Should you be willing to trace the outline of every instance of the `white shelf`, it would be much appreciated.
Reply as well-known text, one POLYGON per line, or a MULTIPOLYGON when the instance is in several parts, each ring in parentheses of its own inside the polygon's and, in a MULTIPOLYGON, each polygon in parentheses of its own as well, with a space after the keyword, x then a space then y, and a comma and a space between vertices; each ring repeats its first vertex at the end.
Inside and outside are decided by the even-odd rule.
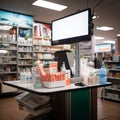
MULTIPOLYGON (((113 87, 109 87, 102 88, 106 91, 103 92, 104 94, 102 97, 109 100, 119 101, 120 103, 120 99, 116 99, 115 96, 115 95, 119 96, 117 97, 120 98, 120 89, 118 89, 117 90, 117 86, 116 87, 115 89, 115 87, 111 88, 113 87), (107 94, 108 93, 110 92, 111 94, 112 95, 108 97, 107 94), (104 96, 105 95, 107 96, 104 96)), ((119 76, 118 72, 119 73, 120 73, 120 69, 116 69, 119 67, 120 63, 119 61, 107 61, 106 63, 105 61, 106 68, 108 65, 109 70, 108 68, 108 72, 109 72, 111 76, 113 76, 114 73, 116 76, 119 76)), ((120 78, 119 77, 110 77, 109 75, 107 78, 107 81, 109 81, 113 83, 113 85, 114 87, 114 85, 119 85, 120 85, 120 78)))
POLYGON ((107 79, 116 80, 120 80, 120 78, 114 77, 107 77, 107 79))
POLYGON ((47 51, 37 50, 39 51, 34 51, 34 53, 47 53, 54 54, 56 52, 54 51, 47 51))
POLYGON ((107 90, 117 91, 120 92, 120 89, 112 88, 104 88, 107 90))
POLYGON ((103 100, 104 99, 112 100, 120 102, 120 99, 117 99, 105 96, 102 96, 103 100))
POLYGON ((20 58, 20 57, 17 59, 21 60, 29 60, 34 59, 32 57, 20 58))
POLYGON ((18 66, 24 66, 22 67, 29 66, 33 66, 33 64, 18 64, 18 66))
POLYGON ((111 71, 120 72, 120 69, 108 69, 109 73, 111 71))
POLYGON ((0 41, 0 43, 5 44, 15 44, 16 46, 17 42, 16 41, 14 42, 9 42, 5 41, 7 42, 0 41))
POLYGON ((13 51, 17 51, 17 47, 16 49, 4 48, 0 48, 0 50, 8 50, 13 51))
POLYGON ((18 53, 34 53, 31 51, 18 51, 18 53))
POLYGON ((17 71, 10 72, 2 71, 4 72, 0 72, 0 76, 2 74, 17 74, 17 71))
POLYGON ((17 56, 0 56, 0 58, 17 58, 17 56))
POLYGON ((0 63, 0 65, 17 65, 17 63, 0 63))
POLYGON ((28 44, 18 44, 18 46, 23 46, 24 48, 24 46, 26 47, 29 46, 27 47, 31 46, 32 47, 34 45, 28 44))

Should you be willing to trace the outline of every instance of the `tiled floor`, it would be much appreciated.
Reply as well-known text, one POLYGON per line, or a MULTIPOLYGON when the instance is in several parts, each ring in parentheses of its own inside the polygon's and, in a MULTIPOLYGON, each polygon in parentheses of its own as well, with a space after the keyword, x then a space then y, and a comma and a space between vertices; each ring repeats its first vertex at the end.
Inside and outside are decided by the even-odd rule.
MULTIPOLYGON (((18 104, 14 98, 15 97, 10 97, 8 98, 0 98, 0 120, 25 120, 25 119, 28 115, 28 113, 22 110, 19 110, 18 105, 18 104)), ((98 120, 120 120, 120 103, 113 102, 105 100, 98 99, 98 120)))

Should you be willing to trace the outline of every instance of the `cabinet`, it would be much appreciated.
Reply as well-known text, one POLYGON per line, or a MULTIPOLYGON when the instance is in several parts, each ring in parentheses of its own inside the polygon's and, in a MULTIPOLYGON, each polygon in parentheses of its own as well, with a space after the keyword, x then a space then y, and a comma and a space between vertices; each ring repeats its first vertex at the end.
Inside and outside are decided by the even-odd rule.
MULTIPOLYGON (((18 74, 17 69, 17 28, 13 26, 3 25, 1 23, 0 28, 0 80, 1 82, 5 80, 16 80, 17 78, 17 72, 18 74)), ((2 92, 6 91, 6 87, 2 85, 1 84, 0 92, 2 92)))
POLYGON ((114 61, 107 61, 109 62, 105 62, 106 69, 108 70, 108 75, 107 80, 108 82, 112 82, 114 84, 112 86, 106 87, 103 89, 102 97, 107 99, 116 101, 120 102, 120 62, 114 61))

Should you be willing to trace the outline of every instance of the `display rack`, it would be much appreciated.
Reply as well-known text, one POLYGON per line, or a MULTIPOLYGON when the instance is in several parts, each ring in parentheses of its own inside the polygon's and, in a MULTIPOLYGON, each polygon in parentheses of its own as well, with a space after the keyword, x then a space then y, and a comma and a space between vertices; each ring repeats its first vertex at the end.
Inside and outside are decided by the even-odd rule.
POLYGON ((111 86, 107 87, 106 86, 103 90, 102 98, 110 100, 112 100, 120 102, 120 62, 116 61, 107 61, 109 62, 105 62, 105 65, 108 71, 108 75, 107 80, 108 82, 112 82, 114 84, 111 86))
POLYGON ((17 63, 18 67, 18 80, 19 78, 20 72, 22 72, 25 71, 23 72, 30 71, 31 73, 31 68, 33 65, 33 32, 32 28, 28 28, 20 27, 18 29, 18 65, 17 63))
POLYGON ((50 24, 41 23, 35 22, 34 27, 34 38, 33 47, 34 45, 33 50, 34 62, 38 60, 39 60, 43 61, 45 65, 50 64, 48 63, 54 59, 54 55, 55 51, 57 51, 62 50, 63 46, 51 46, 51 30, 50 26, 51 28, 50 24))
MULTIPOLYGON (((1 24, 0 27, 1 25, 0 34, 0 75, 1 85, 2 83, 2 81, 12 80, 16 80, 17 78, 17 72, 18 74, 17 69, 17 27, 13 26, 10 26, 1 24)), ((3 93, 4 91, 3 86, 2 84, 1 86, 1 90, 0 92, 3 93)))

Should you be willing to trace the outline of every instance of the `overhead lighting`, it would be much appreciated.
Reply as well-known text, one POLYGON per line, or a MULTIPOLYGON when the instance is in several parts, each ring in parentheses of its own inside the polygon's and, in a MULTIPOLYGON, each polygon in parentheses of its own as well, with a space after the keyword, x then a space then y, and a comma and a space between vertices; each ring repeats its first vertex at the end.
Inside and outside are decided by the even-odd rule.
POLYGON ((103 43, 115 44, 115 41, 111 40, 105 40, 107 41, 103 41, 103 43))
POLYGON ((115 28, 104 26, 100 26, 102 27, 97 26, 96 29, 99 30, 106 31, 113 30, 115 28))
POLYGON ((97 16, 95 12, 92 18, 92 19, 96 19, 99 18, 98 14, 97 16))
POLYGON ((4 25, 0 25, 0 30, 9 30, 13 27, 12 26, 4 25))
POLYGON ((67 8, 67 6, 62 5, 51 2, 43 0, 38 0, 36 1, 32 4, 32 5, 46 8, 58 11, 61 11, 67 8))
POLYGON ((119 37, 120 37, 120 34, 115 35, 119 37))
POLYGON ((104 37, 101 37, 95 36, 95 39, 98 40, 104 39, 104 37))

